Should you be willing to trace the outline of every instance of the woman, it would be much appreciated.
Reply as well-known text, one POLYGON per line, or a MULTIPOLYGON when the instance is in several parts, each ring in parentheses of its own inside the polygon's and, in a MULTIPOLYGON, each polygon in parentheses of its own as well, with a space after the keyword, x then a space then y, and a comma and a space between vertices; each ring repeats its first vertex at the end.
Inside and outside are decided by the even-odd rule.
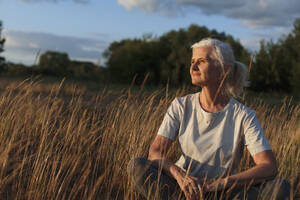
POLYGON ((202 88, 200 92, 175 99, 169 107, 156 136, 150 148, 148 158, 136 158, 130 161, 128 168, 128 174, 137 189, 143 196, 148 197, 155 191, 161 199, 173 199, 178 197, 176 192, 178 187, 183 192, 186 199, 197 199, 206 198, 214 193, 220 198, 223 194, 234 196, 247 195, 248 199, 256 199, 260 191, 272 190, 271 194, 277 192, 277 198, 281 199, 289 195, 289 182, 276 179, 272 179, 262 184, 262 182, 276 176, 277 172, 276 161, 270 146, 256 117, 255 111, 251 110, 237 101, 233 97, 239 96, 246 84, 247 66, 235 60, 232 49, 228 44, 215 39, 207 38, 191 46, 193 50, 190 69, 190 73, 193 84, 202 88), (236 173, 236 169, 240 161, 244 144, 254 160, 255 166, 243 172, 236 173), (166 155, 172 143, 177 137, 182 155, 175 164, 168 160, 166 155), (246 195, 241 193, 242 189, 229 189, 252 183, 246 195))

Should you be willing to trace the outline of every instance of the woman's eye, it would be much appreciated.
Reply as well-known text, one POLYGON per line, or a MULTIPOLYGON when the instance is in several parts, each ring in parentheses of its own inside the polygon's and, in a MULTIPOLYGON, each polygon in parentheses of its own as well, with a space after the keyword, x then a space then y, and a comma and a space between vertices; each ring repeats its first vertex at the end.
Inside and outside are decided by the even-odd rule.
POLYGON ((198 65, 205 62, 205 60, 198 60, 196 61, 191 61, 191 65, 197 64, 198 65))

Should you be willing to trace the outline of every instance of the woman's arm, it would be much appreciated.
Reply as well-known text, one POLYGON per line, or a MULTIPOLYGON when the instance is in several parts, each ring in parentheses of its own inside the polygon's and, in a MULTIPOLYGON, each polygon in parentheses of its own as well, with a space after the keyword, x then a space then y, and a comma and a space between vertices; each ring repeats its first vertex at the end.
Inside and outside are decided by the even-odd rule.
POLYGON ((275 177, 277 173, 277 169, 276 160, 272 151, 271 150, 267 150, 262 152, 261 152, 254 155, 253 157, 254 163, 255 161, 255 166, 247 170, 237 174, 232 175, 222 179, 217 180, 207 185, 207 190, 211 191, 220 190, 224 188, 225 187, 229 187, 235 184, 240 185, 249 183, 257 183, 261 182, 267 178, 275 177))
POLYGON ((158 164, 158 166, 162 167, 162 168, 167 174, 175 179, 188 200, 193 199, 200 199, 203 194, 202 189, 202 185, 199 179, 198 178, 187 175, 185 171, 180 168, 166 158, 166 155, 173 142, 173 141, 165 137, 158 135, 157 135, 149 149, 148 160, 159 163, 158 164))
POLYGON ((154 140, 149 150, 148 159, 149 160, 156 162, 163 167, 163 170, 170 176, 176 178, 178 175, 185 174, 185 171, 184 171, 166 158, 167 153, 173 142, 172 140, 163 136, 157 135, 154 140))
POLYGON ((172 140, 163 136, 157 135, 154 140, 149 150, 148 159, 149 160, 156 162, 162 166, 164 171, 169 175, 173 176, 172 177, 176 176, 176 172, 177 174, 181 169, 171 162, 166 158, 167 153, 173 142, 172 140))

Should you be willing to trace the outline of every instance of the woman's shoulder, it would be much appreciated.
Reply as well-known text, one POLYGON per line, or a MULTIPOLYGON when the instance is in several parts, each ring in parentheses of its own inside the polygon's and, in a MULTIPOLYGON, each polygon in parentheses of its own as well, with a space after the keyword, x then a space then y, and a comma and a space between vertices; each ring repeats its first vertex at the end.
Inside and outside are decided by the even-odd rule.
POLYGON ((173 101, 174 103, 174 101, 178 104, 184 106, 188 104, 193 104, 197 98, 199 94, 199 92, 195 93, 188 94, 184 96, 180 97, 176 97, 173 101))
POLYGON ((199 93, 194 93, 192 94, 188 94, 184 96, 180 97, 176 97, 172 102, 170 107, 172 107, 174 109, 178 110, 183 113, 184 112, 188 110, 188 111, 192 111, 195 108, 196 104, 197 97, 199 93))
POLYGON ((253 110, 248 107, 237 100, 233 98, 231 100, 232 108, 235 114, 247 116, 250 116, 256 113, 255 110, 253 110))

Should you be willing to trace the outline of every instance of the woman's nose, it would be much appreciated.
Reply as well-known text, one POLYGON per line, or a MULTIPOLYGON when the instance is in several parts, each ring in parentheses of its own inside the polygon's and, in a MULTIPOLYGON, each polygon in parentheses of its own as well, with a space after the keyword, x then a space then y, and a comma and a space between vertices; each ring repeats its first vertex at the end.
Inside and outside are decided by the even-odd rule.
POLYGON ((192 70, 197 71, 199 71, 199 64, 200 63, 196 62, 192 64, 192 70))

